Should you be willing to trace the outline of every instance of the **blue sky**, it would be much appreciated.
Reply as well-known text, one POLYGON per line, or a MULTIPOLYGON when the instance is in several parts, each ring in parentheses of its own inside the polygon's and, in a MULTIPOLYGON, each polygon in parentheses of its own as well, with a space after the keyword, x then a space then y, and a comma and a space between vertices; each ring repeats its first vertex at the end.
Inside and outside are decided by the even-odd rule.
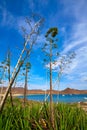
MULTIPOLYGON (((12 54, 12 60, 11 69, 13 70, 14 67, 20 54, 20 52, 23 46, 22 47, 23 39, 22 32, 20 28, 22 26, 27 26, 24 21, 24 18, 29 16, 30 17, 32 13, 33 12, 38 14, 44 18, 45 20, 41 33, 39 36, 36 47, 34 46, 30 61, 31 61, 32 67, 30 74, 29 84, 29 88, 32 89, 49 89, 49 87, 48 83, 46 79, 48 79, 47 75, 47 71, 43 65, 43 55, 40 49, 44 41, 44 35, 49 28, 52 27, 58 27, 59 31, 58 38, 59 40, 57 44, 58 44, 58 50, 61 54, 65 55, 69 53, 70 52, 75 51, 76 55, 75 59, 72 62, 72 64, 70 64, 70 68, 65 70, 66 74, 63 75, 61 79, 60 89, 64 89, 68 87, 79 89, 87 89, 87 9, 86 4, 87 6, 87 1, 85 0, 10 0, 0 0, 0 63, 6 56, 6 54, 9 47, 10 47, 12 54), (17 47, 19 48, 21 49, 17 49, 17 47)), ((19 81, 17 85, 23 85, 23 81, 19 81)), ((57 85, 53 88, 57 90, 57 85)), ((56 79, 57 78, 52 79, 55 81, 56 79)))

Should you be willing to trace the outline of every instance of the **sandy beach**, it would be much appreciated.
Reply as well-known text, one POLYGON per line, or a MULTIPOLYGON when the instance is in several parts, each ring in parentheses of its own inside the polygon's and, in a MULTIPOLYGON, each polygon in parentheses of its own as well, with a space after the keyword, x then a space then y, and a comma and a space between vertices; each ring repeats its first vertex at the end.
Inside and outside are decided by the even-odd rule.
MULTIPOLYGON (((13 97, 22 96, 24 95, 22 94, 12 94, 13 97)), ((5 94, 0 94, 0 97, 3 97, 4 95, 5 94)), ((7 95, 10 96, 10 95, 11 94, 7 95)))

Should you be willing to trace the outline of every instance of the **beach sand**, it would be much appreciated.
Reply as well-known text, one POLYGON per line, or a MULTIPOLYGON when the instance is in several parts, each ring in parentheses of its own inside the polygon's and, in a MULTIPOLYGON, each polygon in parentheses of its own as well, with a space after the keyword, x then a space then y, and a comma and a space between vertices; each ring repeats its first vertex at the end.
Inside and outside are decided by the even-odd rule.
MULTIPOLYGON (((22 94, 12 94, 13 97, 22 96, 24 95, 22 94)), ((4 95, 5 94, 0 94, 0 97, 3 97, 4 95)), ((10 96, 10 95, 11 94, 7 95, 10 96)))
POLYGON ((84 110, 84 112, 85 110, 87 114, 87 102, 78 102, 78 107, 84 110))

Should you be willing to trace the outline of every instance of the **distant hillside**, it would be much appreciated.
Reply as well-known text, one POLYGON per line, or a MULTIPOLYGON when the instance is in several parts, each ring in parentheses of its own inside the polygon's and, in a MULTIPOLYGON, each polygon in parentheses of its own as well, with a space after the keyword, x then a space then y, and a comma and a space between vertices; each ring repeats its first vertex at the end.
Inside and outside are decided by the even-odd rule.
MULTIPOLYGON (((64 89, 66 90, 59 91, 53 90, 52 93, 55 94, 59 94, 57 93, 64 94, 87 94, 87 90, 80 90, 68 88, 64 89)), ((45 91, 43 90, 37 89, 39 90, 27 90, 27 94, 42 94, 46 93, 46 94, 50 93, 50 90, 45 91)), ((12 93, 15 94, 23 94, 24 92, 24 88, 20 87, 15 87, 17 88, 12 88, 12 93)), ((6 90, 6 87, 3 87, 2 92, 3 94, 6 90)), ((0 88, 0 93, 1 91, 1 86, 0 88)))
POLYGON ((75 89, 67 88, 59 93, 64 94, 87 94, 87 90, 79 90, 75 89))

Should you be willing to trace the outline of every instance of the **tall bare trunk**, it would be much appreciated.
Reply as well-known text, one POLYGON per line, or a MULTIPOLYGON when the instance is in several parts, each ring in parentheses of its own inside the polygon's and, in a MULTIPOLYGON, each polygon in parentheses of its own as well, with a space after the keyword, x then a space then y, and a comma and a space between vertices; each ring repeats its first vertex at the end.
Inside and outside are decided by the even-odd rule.
POLYGON ((54 130, 54 118, 53 105, 52 92, 53 88, 52 87, 52 46, 50 46, 50 121, 52 125, 52 126, 54 130))
POLYGON ((29 38, 25 43, 25 45, 21 53, 17 63, 12 74, 12 79, 11 77, 10 82, 6 90, 5 95, 4 95, 0 105, 0 111, 2 112, 5 102, 5 101, 7 98, 9 92, 14 82, 16 77, 20 70, 20 69, 28 55, 29 55, 32 49, 32 44, 29 51, 28 53, 27 51, 27 53, 23 60, 22 59, 22 57, 26 49, 27 44, 29 39, 31 38, 29 36, 29 38), (20 61, 22 60, 22 62, 20 61))
POLYGON ((17 75, 20 70, 20 66, 18 70, 19 71, 17 71, 12 79, 11 79, 9 84, 6 90, 6 91, 5 95, 4 95, 0 105, 0 112, 2 112, 4 105, 8 95, 9 91, 10 90, 13 83, 17 75))
MULTIPOLYGON (((10 84, 10 64, 11 66, 10 57, 10 50, 8 53, 8 78, 10 84)), ((13 107, 13 105, 12 94, 11 87, 9 91, 10 95, 10 99, 12 107, 13 107)))
POLYGON ((27 66, 26 69, 25 77, 25 81, 24 94, 24 104, 25 106, 26 100, 27 88, 27 66))

